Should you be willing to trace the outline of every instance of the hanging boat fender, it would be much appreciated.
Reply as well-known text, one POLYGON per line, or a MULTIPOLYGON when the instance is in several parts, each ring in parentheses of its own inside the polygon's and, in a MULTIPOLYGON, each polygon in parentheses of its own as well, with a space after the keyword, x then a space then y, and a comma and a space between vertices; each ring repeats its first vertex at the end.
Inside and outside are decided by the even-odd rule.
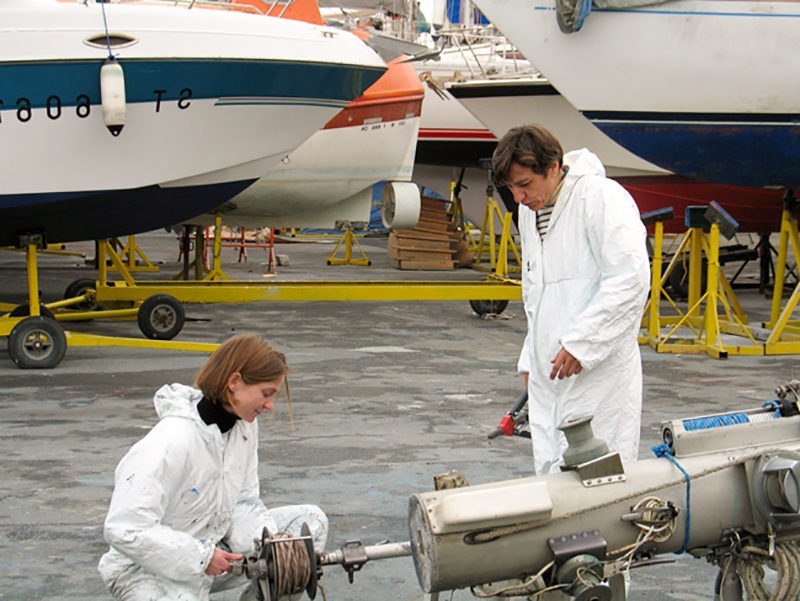
POLYGON ((387 182, 382 193, 382 208, 381 213, 383 224, 386 229, 412 229, 416 227, 419 221, 421 208, 421 191, 416 184, 409 182, 387 182))
POLYGON ((104 121, 106 126, 113 136, 118 136, 126 123, 126 101, 124 75, 122 67, 114 57, 109 57, 101 67, 100 78, 101 100, 104 121))

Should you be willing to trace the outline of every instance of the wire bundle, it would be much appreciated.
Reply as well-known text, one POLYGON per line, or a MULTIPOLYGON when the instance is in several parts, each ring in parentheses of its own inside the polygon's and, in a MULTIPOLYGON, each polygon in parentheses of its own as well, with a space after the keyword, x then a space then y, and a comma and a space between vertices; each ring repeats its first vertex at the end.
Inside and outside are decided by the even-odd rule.
POLYGON ((760 547, 748 546, 741 549, 742 554, 737 561, 736 568, 741 577, 749 599, 753 601, 795 601, 800 598, 800 550, 794 542, 776 543, 773 555, 760 547), (774 591, 770 592, 764 582, 765 574, 763 564, 769 561, 774 562, 777 575, 777 580, 774 591))

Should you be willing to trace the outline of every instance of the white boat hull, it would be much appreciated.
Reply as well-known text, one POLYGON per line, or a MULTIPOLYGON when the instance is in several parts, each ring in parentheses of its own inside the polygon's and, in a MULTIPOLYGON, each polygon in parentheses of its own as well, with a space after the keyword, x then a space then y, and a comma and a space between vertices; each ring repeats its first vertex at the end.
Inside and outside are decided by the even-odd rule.
POLYGON ((3 146, 0 174, 0 244, 14 244, 19 232, 41 231, 50 242, 118 236, 177 223, 217 206, 252 183, 305 141, 377 79, 387 67, 373 51, 349 33, 299 22, 218 10, 204 10, 159 6, 105 5, 107 23, 116 38, 127 35, 134 43, 112 48, 125 76, 126 122, 119 136, 112 136, 105 126, 100 104, 99 71, 107 55, 101 5, 42 2, 9 2, 0 7, 0 133, 3 146))
POLYGON ((592 10, 580 31, 568 35, 559 30, 553 0, 476 0, 479 7, 570 102, 610 137, 637 155, 668 170, 706 181, 754 187, 800 187, 800 79, 796 76, 800 69, 800 3, 795 1, 725 0, 680 0, 643 8, 619 10, 592 10))

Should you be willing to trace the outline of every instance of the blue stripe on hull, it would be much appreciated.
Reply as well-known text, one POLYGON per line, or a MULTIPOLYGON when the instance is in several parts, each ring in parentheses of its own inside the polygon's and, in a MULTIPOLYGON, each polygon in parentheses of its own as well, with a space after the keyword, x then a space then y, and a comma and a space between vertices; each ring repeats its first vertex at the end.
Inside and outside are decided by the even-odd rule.
MULTIPOLYGON (((212 60, 120 60, 125 76, 126 99, 128 103, 180 101, 184 104, 192 100, 234 97, 241 98, 277 98, 287 103, 317 101, 347 104, 358 96, 381 76, 385 69, 343 65, 280 61, 212 60)), ((91 105, 100 104, 99 74, 104 60, 91 61, 61 61, 0 63, 0 111, 18 111, 20 98, 26 98, 31 108, 49 108, 55 112, 57 101, 61 108, 80 106, 87 96, 91 105)))
POLYGON ((800 123, 792 121, 782 123, 768 122, 766 117, 751 116, 746 123, 741 118, 727 122, 711 122, 667 120, 638 122, 629 114, 617 121, 597 119, 598 114, 587 112, 586 116, 609 137, 638 156, 663 168, 688 177, 708 182, 756 188, 773 187, 800 189, 800 123))
MULTIPOLYGON (((0 210, 0 246, 16 246, 19 233, 40 232, 45 234, 47 242, 53 243, 116 237, 140 233, 178 224, 206 212, 213 210, 252 184, 255 180, 230 183, 172 188, 153 186, 130 190, 60 194, 28 194, 25 205, 0 210)), ((0 206, 6 206, 7 196, 0 195, 0 206)), ((13 195, 17 205, 26 195, 13 195)))

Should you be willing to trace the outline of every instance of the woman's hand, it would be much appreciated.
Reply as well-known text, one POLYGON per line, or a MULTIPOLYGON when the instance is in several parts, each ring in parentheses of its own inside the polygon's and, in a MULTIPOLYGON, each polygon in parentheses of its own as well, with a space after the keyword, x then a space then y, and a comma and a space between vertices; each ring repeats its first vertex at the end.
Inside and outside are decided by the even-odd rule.
POLYGON ((244 557, 240 554, 236 554, 227 552, 219 548, 215 548, 211 561, 205 571, 206 574, 213 576, 218 576, 227 572, 231 572, 232 568, 231 569, 230 561, 242 559, 244 557))

